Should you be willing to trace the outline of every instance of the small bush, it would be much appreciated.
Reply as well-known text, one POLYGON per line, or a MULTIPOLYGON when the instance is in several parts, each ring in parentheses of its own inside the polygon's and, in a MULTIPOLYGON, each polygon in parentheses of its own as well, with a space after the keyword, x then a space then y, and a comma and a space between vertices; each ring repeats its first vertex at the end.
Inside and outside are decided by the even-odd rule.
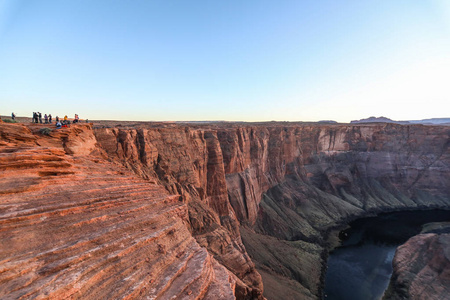
POLYGON ((42 128, 38 131, 42 134, 45 135, 50 135, 50 134, 52 131, 52 129, 48 128, 42 128))
POLYGON ((17 121, 16 120, 8 119, 3 119, 2 118, 3 122, 8 123, 17 123, 17 121))

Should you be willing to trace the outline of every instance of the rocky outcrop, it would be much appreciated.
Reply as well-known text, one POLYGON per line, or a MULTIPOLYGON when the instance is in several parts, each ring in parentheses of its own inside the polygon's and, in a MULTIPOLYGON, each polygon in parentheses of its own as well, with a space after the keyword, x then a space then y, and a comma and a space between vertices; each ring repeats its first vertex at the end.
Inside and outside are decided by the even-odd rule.
POLYGON ((397 249, 393 262, 394 271, 392 276, 390 285, 383 299, 415 299, 450 299, 450 232, 450 228, 448 225, 446 233, 428 233, 415 236, 397 249))
POLYGON ((179 200, 178 195, 170 195, 164 188, 137 177, 131 172, 116 164, 106 161, 101 149, 96 146, 96 139, 90 125, 79 125, 52 131, 48 136, 38 133, 42 126, 0 125, 0 229, 0 299, 28 299, 35 298, 58 299, 148 299, 234 299, 238 279, 212 257, 192 236, 189 230, 188 206, 179 200))

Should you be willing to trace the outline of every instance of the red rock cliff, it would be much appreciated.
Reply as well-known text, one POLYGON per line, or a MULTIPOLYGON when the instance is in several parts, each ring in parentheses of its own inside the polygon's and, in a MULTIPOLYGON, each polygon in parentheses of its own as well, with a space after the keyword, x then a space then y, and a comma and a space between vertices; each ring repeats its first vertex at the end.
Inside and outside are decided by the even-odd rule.
MULTIPOLYGON (((227 130, 219 130, 218 134, 223 153, 229 197, 231 203, 240 220, 251 224, 255 223, 263 193, 286 180, 286 176, 294 176, 327 192, 341 196, 343 192, 354 194, 362 189, 354 183, 356 177, 367 179, 386 179, 412 199, 420 199, 419 191, 438 196, 448 197, 447 189, 449 185, 448 175, 450 158, 449 149, 449 127, 406 126, 387 124, 380 125, 352 126, 337 125, 319 126, 265 126, 232 128, 227 130)), ((356 207, 365 209, 372 203, 358 203, 356 207)))
POLYGON ((86 295, 93 291, 102 297, 126 295, 139 299, 140 295, 155 295, 164 299, 167 295, 191 298, 220 296, 243 299, 262 298, 262 280, 255 266, 263 275, 265 294, 269 299, 316 299, 320 293, 320 279, 329 230, 349 219, 379 211, 450 206, 450 170, 449 127, 413 125, 407 126, 388 124, 366 125, 313 125, 268 123, 264 124, 215 124, 195 125, 139 124, 135 126, 91 129, 87 124, 52 132, 49 137, 38 133, 39 126, 1 125, 1 155, 3 171, 0 184, 6 192, 0 195, 2 209, 0 219, 5 225, 2 237, 12 246, 2 247, 1 257, 4 277, 0 278, 3 293, 14 291, 15 295, 38 294, 36 288, 45 280, 49 295, 86 295), (55 249, 51 243, 42 243, 44 239, 61 241, 55 249), (47 223, 41 220, 41 206, 45 217, 52 216, 47 223), (127 239, 124 243, 114 242, 112 236, 127 239), (22 274, 22 267, 37 265, 22 274), (55 228, 62 228, 64 233, 55 234, 55 228), (73 207, 66 212, 58 213, 64 207, 73 207), (98 200, 103 208, 96 210, 98 200), (42 241, 35 238, 43 232, 42 241), (8 237, 19 235, 18 241, 8 237), (29 201, 36 196, 39 201, 29 201), (34 242, 19 246, 30 240, 34 242))
POLYGON ((354 218, 376 212, 437 207, 450 208, 450 150, 449 127, 413 125, 409 126, 390 124, 364 125, 323 125, 303 126, 274 124, 266 125, 218 128, 218 135, 223 153, 229 200, 239 220, 254 230, 241 230, 246 247, 263 277, 266 297, 271 299, 294 298, 315 298, 320 292, 320 278, 322 271, 318 265, 324 265, 323 254, 327 242, 323 239, 333 227, 354 218), (285 278, 295 279, 303 285, 299 286, 285 278))
POLYGON ((169 194, 164 188, 142 179, 119 165, 107 161, 98 146, 90 125, 79 125, 52 131, 48 136, 40 133, 41 125, 28 126, 0 124, 0 240, 0 299, 145 299, 234 299, 239 293, 235 285, 243 285, 238 278, 217 262, 191 235, 187 205, 179 201, 178 196, 169 194))
POLYGON ((412 299, 416 300, 437 299, 450 299, 450 233, 449 235, 450 227, 448 227, 445 233, 430 233, 417 235, 410 239, 403 245, 397 249, 393 262, 393 266, 394 270, 390 285, 383 299, 388 299, 392 300, 399 299, 412 299))
MULTIPOLYGON (((238 229, 239 224, 255 228, 244 233, 246 244, 259 269, 274 281, 280 282, 287 278, 295 279, 307 288, 298 287, 304 297, 315 297, 319 292, 323 248, 324 238, 327 230, 348 219, 378 211, 427 207, 450 207, 448 194, 450 162, 448 127, 414 125, 406 126, 391 124, 363 125, 304 125, 275 123, 271 124, 239 125, 234 124, 191 126, 172 125, 167 128, 152 128, 96 129, 97 139, 112 159, 121 161, 143 177, 163 184, 170 193, 179 193, 188 204, 192 230, 200 244, 205 245, 216 258, 251 287, 260 290, 259 278, 242 244, 238 229), (284 255, 276 255, 277 245, 287 249, 284 255), (282 246, 275 240, 270 241, 269 235, 288 242, 282 246), (307 243, 299 248, 291 241, 302 240, 307 243)), ((277 292, 273 289, 270 295, 276 297, 277 292)))
POLYGON ((245 297, 260 297, 262 290, 262 284, 260 276, 257 272, 242 243, 239 231, 239 224, 228 200, 222 151, 215 131, 190 128, 178 127, 176 128, 130 128, 126 129, 108 128, 95 129, 95 134, 99 143, 111 159, 121 162, 142 177, 163 185, 172 194, 180 194, 182 200, 188 204, 191 229, 199 244, 206 247, 215 258, 243 281, 246 285, 237 287, 245 297))

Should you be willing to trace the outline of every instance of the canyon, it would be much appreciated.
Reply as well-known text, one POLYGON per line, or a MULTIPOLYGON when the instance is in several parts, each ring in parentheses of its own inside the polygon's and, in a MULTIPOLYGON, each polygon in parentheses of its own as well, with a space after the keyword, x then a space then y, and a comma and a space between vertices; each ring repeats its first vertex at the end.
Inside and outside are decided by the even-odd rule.
MULTIPOLYGON (((45 298, 50 299, 76 298, 91 299, 317 299, 321 297, 324 271, 328 251, 337 244, 337 234, 349 221, 382 212, 403 210, 450 209, 450 126, 384 124, 231 123, 161 123, 95 122, 95 124, 80 124, 43 134, 41 124, 0 124, 0 235, 2 242, 0 250, 0 297, 7 299, 45 298)), ((400 249, 394 261, 396 278, 416 262, 406 260, 405 247, 400 249)), ((428 260, 449 263, 446 247, 435 247, 428 260)), ((428 245, 440 244, 445 238, 434 238, 430 232, 426 237, 428 245)), ((441 291, 447 277, 439 284, 433 290, 441 291)), ((408 270, 409 282, 413 282, 414 272, 408 270)), ((409 247, 420 247, 412 240, 409 247)))

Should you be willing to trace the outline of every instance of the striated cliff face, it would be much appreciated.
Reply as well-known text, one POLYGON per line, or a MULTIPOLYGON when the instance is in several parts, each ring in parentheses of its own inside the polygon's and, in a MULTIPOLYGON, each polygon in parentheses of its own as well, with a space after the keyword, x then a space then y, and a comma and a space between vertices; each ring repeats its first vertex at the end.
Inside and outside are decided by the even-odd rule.
POLYGON ((252 225, 256 222, 262 194, 269 189, 285 182, 287 177, 292 178, 318 188, 322 191, 336 196, 353 206, 353 210, 377 208, 384 204, 393 205, 387 200, 380 199, 373 195, 364 195, 365 184, 370 185, 370 180, 383 181, 413 200, 404 198, 404 203, 396 203, 397 206, 419 204, 425 193, 432 195, 436 200, 440 197, 448 198, 447 189, 449 185, 448 175, 450 155, 449 150, 449 127, 404 126, 383 124, 368 126, 334 126, 248 127, 219 132, 218 136, 222 146, 230 201, 241 221, 245 221, 252 225))
POLYGON ((96 128, 97 139, 110 157, 121 161, 141 176, 162 184, 172 193, 178 193, 188 203, 193 234, 222 263, 251 287, 261 290, 257 274, 242 244, 238 229, 240 223, 243 241, 259 271, 264 273, 266 296, 280 297, 279 290, 314 298, 320 293, 320 279, 327 234, 333 228, 349 219, 381 211, 438 207, 450 207, 448 194, 450 162, 448 127, 417 126, 404 126, 392 124, 358 125, 285 126, 276 124, 220 125, 189 126, 173 125, 166 128, 96 128), (275 286, 269 282, 288 282, 292 278, 303 285, 275 286), (218 218, 202 219, 209 208, 218 218), (280 247, 287 249, 281 256, 280 247), (280 244, 279 239, 286 241, 280 244))
MULTIPOLYGON (((242 299, 262 299, 262 291, 268 299, 315 299, 319 297, 325 254, 333 237, 332 230, 354 218, 382 211, 439 207, 449 208, 450 170, 449 127, 387 124, 367 125, 312 125, 269 123, 247 125, 243 124, 215 124, 193 125, 144 123, 131 126, 101 127, 93 129, 87 125, 79 125, 63 131, 53 131, 48 138, 38 133, 39 126, 1 125, 1 159, 29 175, 22 175, 9 167, 0 180, 9 192, 0 196, 0 202, 7 210, 0 216, 8 225, 20 221, 12 212, 43 206, 47 200, 56 205, 78 206, 77 200, 89 206, 100 196, 113 199, 105 202, 111 211, 75 209, 86 220, 81 230, 75 232, 65 228, 58 238, 64 244, 61 249, 70 248, 81 237, 74 233, 99 236, 106 232, 116 236, 129 235, 126 243, 113 243, 106 237, 90 247, 72 249, 62 261, 70 261, 75 254, 90 258, 99 246, 103 250, 95 259, 108 262, 97 267, 99 274, 83 265, 74 263, 64 264, 52 273, 35 273, 36 278, 67 276, 63 290, 92 290, 99 286, 109 295, 130 295, 133 299, 156 292, 162 300, 168 295, 214 299, 213 295, 242 299), (123 244, 125 248, 135 245, 118 260, 134 277, 122 276, 120 267, 112 267, 101 273, 102 268, 110 265, 106 253, 119 253, 123 244), (39 158, 45 152, 47 156, 69 163, 67 168, 46 166, 49 160, 39 158), (23 158, 13 153, 30 152, 37 154, 24 161, 38 161, 44 165, 22 164, 23 158), (131 211, 130 217, 123 227, 115 228, 121 211, 131 211), (31 190, 41 196, 43 202, 29 202, 31 190), (192 283, 185 278, 194 270, 198 273, 192 283), (127 205, 116 207, 116 196, 127 205), (115 245, 105 249, 100 246, 103 242, 115 245), (112 291, 103 288, 113 281, 112 291), (167 270, 167 282, 160 281, 167 270)), ((19 286, 12 275, 0 278, 0 291, 14 290, 19 286)), ((13 254, 16 245, 7 250, 2 249, 0 260, 11 260, 11 264, 22 262, 22 258, 13 254)), ((57 248, 45 249, 41 245, 19 251, 35 256, 42 252, 52 254, 57 248)), ((73 222, 65 219, 70 213, 55 219, 56 227, 73 222)), ((5 232, 4 238, 22 230, 12 228, 5 232)), ((48 232, 47 239, 53 238, 50 228, 41 228, 38 232, 48 232)), ((22 241, 36 238, 26 235, 22 241)))
POLYGON ((40 125, 30 126, 0 124, 0 240, 0 299, 30 299, 35 298, 58 299, 152 299, 235 299, 236 284, 240 280, 216 261, 192 236, 189 230, 188 206, 178 200, 178 196, 169 194, 164 188, 137 177, 120 165, 108 162, 97 144, 92 129, 89 125, 78 125, 68 129, 54 130, 48 137, 39 133, 40 125))
POLYGON ((386 124, 363 126, 330 125, 326 126, 269 126, 249 127, 218 131, 218 135, 223 149, 229 199, 241 222, 254 230, 241 230, 246 248, 263 275, 265 294, 268 298, 279 299, 285 297, 294 299, 291 293, 297 293, 302 298, 315 298, 320 292, 320 275, 328 243, 326 238, 333 228, 352 219, 372 213, 404 209, 415 209, 439 207, 448 209, 450 205, 450 150, 449 127, 406 126, 386 124), (296 287, 283 278, 292 278, 301 283, 306 290, 296 287), (272 241, 267 236, 278 238, 272 241))
POLYGON ((163 186, 172 194, 180 194, 180 200, 188 204, 189 222, 193 234, 200 245, 206 247, 215 258, 243 281, 243 285, 238 285, 238 290, 244 297, 255 298, 262 298, 262 283, 261 278, 243 245, 239 232, 239 225, 233 210, 228 201, 222 153, 215 131, 186 128, 179 128, 133 129, 101 128, 94 131, 100 145, 106 152, 111 159, 121 162, 142 177, 154 181, 163 186))

